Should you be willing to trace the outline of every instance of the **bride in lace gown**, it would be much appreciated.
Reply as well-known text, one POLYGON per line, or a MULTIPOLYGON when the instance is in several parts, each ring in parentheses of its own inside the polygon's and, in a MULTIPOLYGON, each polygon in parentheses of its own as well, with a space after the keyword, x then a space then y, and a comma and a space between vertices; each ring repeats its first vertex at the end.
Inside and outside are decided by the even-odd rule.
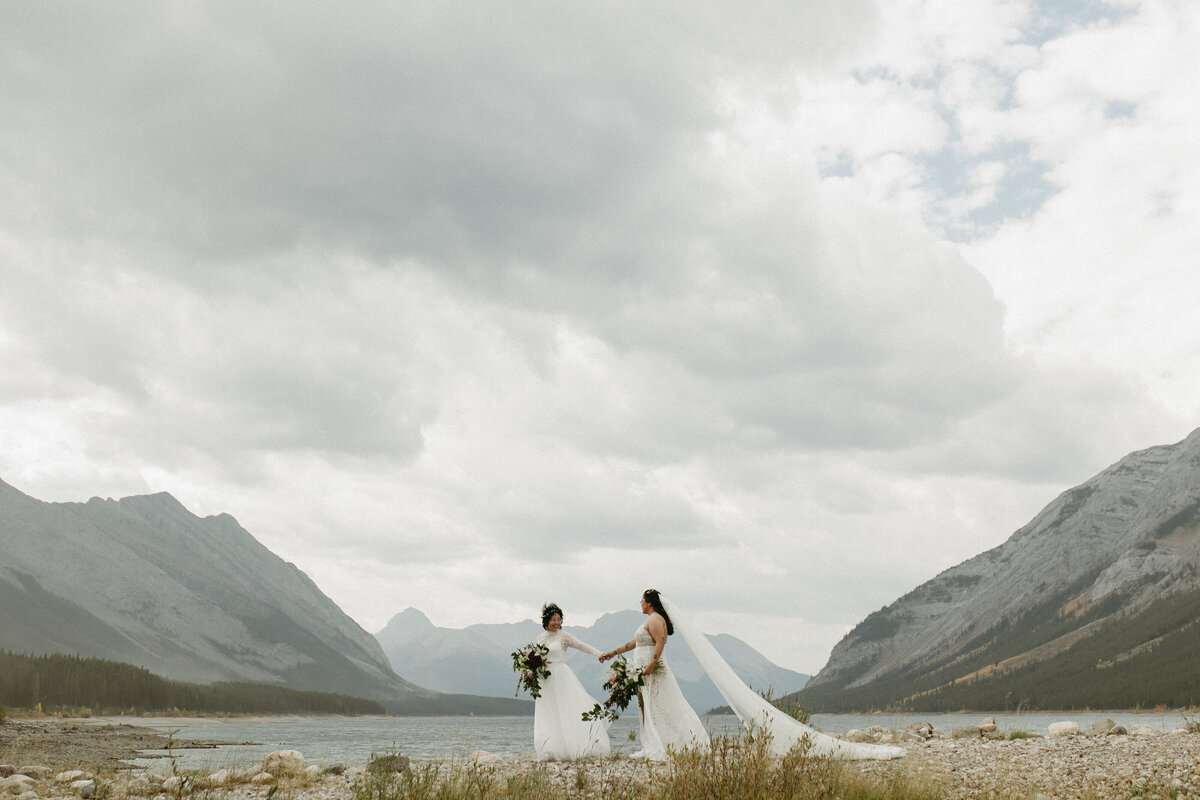
POLYGON ((542 622, 545 632, 538 636, 537 643, 548 647, 547 659, 550 675, 541 683, 540 696, 535 702, 534 719, 535 756, 539 760, 571 760, 594 756, 608 756, 610 749, 607 721, 582 721, 582 714, 592 709, 596 701, 589 695, 573 671, 565 662, 566 648, 571 647, 596 657, 600 657, 600 651, 562 630, 563 613, 560 607, 552 603, 542 608, 542 622))
POLYGON ((641 668, 645 681, 639 693, 642 751, 633 755, 656 760, 667 759, 668 749, 678 751, 689 747, 708 746, 709 738, 704 725, 685 699, 671 670, 663 656, 667 638, 674 630, 671 620, 662 605, 657 590, 650 589, 642 594, 641 609, 649 618, 636 632, 633 640, 602 655, 600 660, 605 661, 620 653, 631 651, 630 664, 641 668))

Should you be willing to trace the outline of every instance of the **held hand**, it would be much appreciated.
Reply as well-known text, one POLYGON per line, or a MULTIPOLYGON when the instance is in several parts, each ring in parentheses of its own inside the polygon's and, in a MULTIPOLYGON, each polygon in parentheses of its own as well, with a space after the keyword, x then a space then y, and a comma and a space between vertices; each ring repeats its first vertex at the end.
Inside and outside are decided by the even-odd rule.
POLYGON ((609 651, 600 655, 599 658, 600 663, 603 663, 608 660, 614 657, 614 651, 609 651))
POLYGON ((649 677, 653 673, 655 664, 651 663, 646 665, 643 669, 641 674, 645 677, 649 677))

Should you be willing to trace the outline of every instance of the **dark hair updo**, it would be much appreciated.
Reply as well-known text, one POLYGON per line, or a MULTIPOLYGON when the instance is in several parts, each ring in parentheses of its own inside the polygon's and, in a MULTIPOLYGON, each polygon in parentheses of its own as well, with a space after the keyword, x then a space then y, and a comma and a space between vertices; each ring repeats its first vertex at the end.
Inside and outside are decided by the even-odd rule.
POLYGON ((672 621, 664 608, 661 600, 659 591, 655 589, 647 589, 643 594, 643 599, 647 601, 655 611, 662 616, 666 624, 668 636, 673 634, 674 628, 672 621))
POLYGON ((556 603, 547 603, 542 608, 542 627, 547 630, 549 622, 552 616, 556 614, 562 618, 563 614, 562 610, 556 603))

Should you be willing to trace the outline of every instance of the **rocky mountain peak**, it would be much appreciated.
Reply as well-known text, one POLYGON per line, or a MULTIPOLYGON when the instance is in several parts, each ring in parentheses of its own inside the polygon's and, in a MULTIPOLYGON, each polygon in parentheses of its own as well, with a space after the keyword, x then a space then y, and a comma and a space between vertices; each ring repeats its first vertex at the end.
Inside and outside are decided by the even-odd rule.
POLYGON ((826 666, 814 678, 805 694, 853 690, 891 681, 897 686, 924 673, 956 662, 968 665, 985 650, 1013 668, 1058 656, 1073 643, 1099 629, 1117 608, 1122 615, 1139 613, 1167 595, 1200 588, 1200 430, 1178 443, 1148 448, 1130 454, 1087 481, 1062 493, 1001 545, 945 571, 863 620, 835 647, 826 666), (1012 629, 1023 626, 1025 630, 1046 632, 1022 637, 1012 629))

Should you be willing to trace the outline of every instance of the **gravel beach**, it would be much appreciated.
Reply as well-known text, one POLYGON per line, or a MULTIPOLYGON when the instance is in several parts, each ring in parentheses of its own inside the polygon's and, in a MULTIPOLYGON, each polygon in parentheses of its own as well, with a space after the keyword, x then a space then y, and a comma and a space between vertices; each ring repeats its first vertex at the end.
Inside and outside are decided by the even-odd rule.
MULTIPOLYGON (((885 762, 850 762, 846 768, 878 776, 897 774, 918 777, 923 784, 941 787, 947 798, 1090 798, 1171 797, 1200 800, 1200 734, 1180 731, 1168 733, 1085 735, 1004 739, 935 737, 927 741, 903 743, 905 757, 885 762)), ((12 784, 0 787, 0 796, 37 797, 88 797, 86 782, 62 780, 68 770, 82 770, 88 779, 97 771, 110 785, 113 797, 155 794, 166 772, 147 777, 123 771, 114 778, 114 768, 122 758, 134 758, 140 749, 165 747, 165 733, 132 725, 88 725, 76 721, 44 720, 14 720, 0 727, 0 780, 12 784), (37 775, 19 791, 2 772, 23 770, 28 764, 37 775)), ((349 800, 353 785, 364 776, 366 765, 301 764, 290 778, 266 774, 256 765, 241 775, 225 775, 210 783, 202 775, 194 780, 210 797, 249 800, 264 797, 274 783, 285 782, 291 800, 349 800)), ((537 764, 529 754, 504 759, 484 753, 472 754, 480 768, 501 777, 541 769, 552 781, 577 792, 580 786, 590 787, 585 796, 604 797, 605 785, 654 782, 665 777, 669 766, 621 757, 588 761, 537 764)), ((213 746, 212 742, 193 742, 197 746, 213 746)))

